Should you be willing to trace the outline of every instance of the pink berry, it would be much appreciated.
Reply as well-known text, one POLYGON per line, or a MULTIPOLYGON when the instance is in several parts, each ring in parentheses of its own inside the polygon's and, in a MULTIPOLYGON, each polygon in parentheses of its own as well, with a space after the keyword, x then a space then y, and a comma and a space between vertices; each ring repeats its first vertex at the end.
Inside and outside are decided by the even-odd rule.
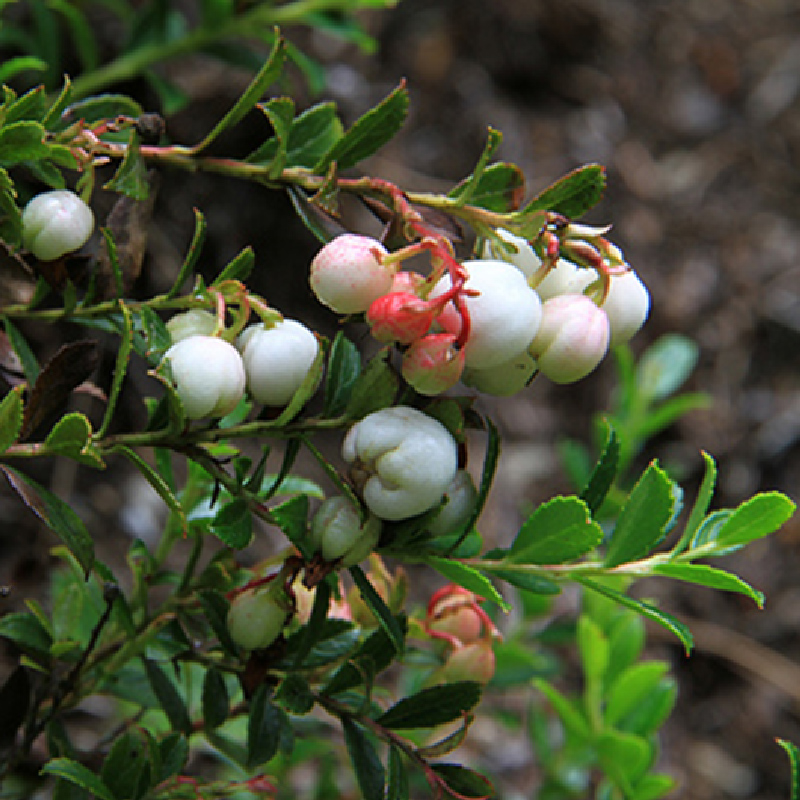
POLYGON ((430 334, 414 342, 404 354, 402 362, 402 373, 405 380, 419 393, 428 396, 437 395, 456 385, 464 369, 465 350, 455 347, 456 336, 447 332, 438 334, 430 334))

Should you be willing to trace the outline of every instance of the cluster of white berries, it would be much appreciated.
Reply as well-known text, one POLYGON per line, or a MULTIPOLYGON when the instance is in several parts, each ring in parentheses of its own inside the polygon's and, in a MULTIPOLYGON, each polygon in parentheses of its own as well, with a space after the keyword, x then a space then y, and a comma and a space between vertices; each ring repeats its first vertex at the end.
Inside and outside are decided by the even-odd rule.
MULTIPOLYGON (((437 395, 460 380, 466 385, 493 395, 510 395, 525 387, 538 371, 556 383, 572 383, 586 376, 600 363, 610 347, 628 341, 643 324, 649 312, 650 299, 646 287, 613 245, 601 239, 611 257, 603 274, 561 258, 547 269, 529 242, 501 228, 485 243, 481 258, 459 264, 460 285, 455 285, 452 271, 433 281, 415 272, 398 271, 398 263, 377 240, 352 234, 341 235, 321 249, 311 265, 310 287, 322 303, 342 314, 364 313, 377 339, 404 347, 402 370, 407 381, 421 394, 437 395), (463 330, 467 318, 469 330, 463 330)), ((599 239, 598 231, 573 225, 575 231, 599 239)))
POLYGON ((257 404, 277 407, 286 406, 299 388, 317 358, 319 343, 315 335, 299 321, 284 319, 270 326, 260 323, 248 326, 232 344, 213 334, 217 325, 216 317, 208 312, 196 309, 176 315, 167 324, 173 343, 163 358, 169 362, 173 382, 188 418, 221 417, 233 411, 247 391, 257 404))

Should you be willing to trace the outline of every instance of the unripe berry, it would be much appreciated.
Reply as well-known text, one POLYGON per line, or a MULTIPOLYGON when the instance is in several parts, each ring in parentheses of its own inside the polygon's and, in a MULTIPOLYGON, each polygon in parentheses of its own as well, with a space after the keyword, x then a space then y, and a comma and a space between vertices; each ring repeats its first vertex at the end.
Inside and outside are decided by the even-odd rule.
POLYGON ((411 344, 403 356, 401 369, 403 377, 418 393, 428 396, 438 395, 455 385, 459 380, 464 368, 464 350, 455 347, 456 336, 448 333, 428 334, 411 344))
POLYGON ((430 304, 411 293, 393 291, 376 299, 370 305, 366 315, 373 337, 379 341, 387 343, 397 342, 401 344, 409 344, 425 335, 432 325, 436 310, 430 304))
POLYGON ((207 311, 200 309, 192 309, 175 315, 166 323, 173 344, 195 335, 210 336, 215 330, 217 323, 216 316, 207 311))
POLYGON ((461 378, 463 384, 486 394, 497 396, 510 396, 524 389, 529 383, 537 371, 537 365, 535 359, 526 351, 503 363, 483 369, 476 369, 466 368, 461 378))
POLYGON ((187 417, 191 419, 225 416, 235 408, 243 396, 245 387, 245 374, 243 362, 235 347, 222 339, 206 336, 192 336, 171 346, 165 354, 164 359, 169 362, 173 381, 187 417))
POLYGON ((245 590, 235 597, 231 603, 227 617, 227 626, 232 639, 239 646, 247 650, 264 649, 268 647, 278 638, 286 624, 292 611, 291 601, 281 591, 275 592, 276 587, 269 585, 265 587, 259 587, 245 590))
POLYGON ((489 239, 485 243, 482 254, 482 258, 500 260, 510 263, 522 272, 529 282, 541 266, 542 261, 528 241, 523 238, 504 229, 500 228, 495 231, 501 242, 489 239))
POLYGON ((435 536, 445 535, 457 531, 467 523, 471 516, 476 504, 478 493, 471 475, 466 470, 460 469, 456 474, 453 480, 446 490, 444 495, 446 502, 435 517, 428 525, 428 531, 435 536))
POLYGON ((288 404, 310 370, 319 352, 319 343, 315 335, 304 325, 296 320, 285 319, 268 328, 259 323, 248 327, 238 338, 237 347, 241 353, 246 374, 247 388, 253 400, 263 405, 280 407, 288 404))
POLYGON ((323 247, 313 259, 310 270, 310 286, 320 301, 337 313, 348 314, 365 312, 373 301, 390 291, 395 271, 395 266, 381 264, 380 258, 389 253, 380 242, 372 238, 355 234, 344 234, 337 237, 323 247))
POLYGON ((382 525, 378 518, 370 514, 366 521, 362 523, 360 512, 349 499, 343 496, 335 496, 325 499, 312 519, 310 527, 310 537, 315 548, 326 562, 340 561, 340 565, 344 567, 353 566, 366 558, 375 548, 379 539, 382 525))
POLYGON ((584 295, 560 295, 543 303, 542 323, 537 335, 530 345, 529 352, 535 357, 540 371, 551 380, 561 384, 572 383, 586 376, 599 364, 608 349, 610 332, 607 315, 592 300, 584 295))
POLYGON ((436 679, 441 682, 475 681, 481 683, 489 683, 495 672, 496 662, 490 639, 482 639, 457 648, 452 652, 443 666, 436 673, 436 679))
POLYGON ((94 217, 91 209, 76 193, 66 190, 54 190, 37 195, 29 201, 22 213, 23 245, 42 261, 52 261, 67 253, 77 250, 84 245, 91 235, 94 227, 94 217))
MULTIPOLYGON (((510 360, 524 351, 537 332, 541 317, 541 302, 538 296, 528 285, 522 271, 504 261, 465 261, 462 265, 468 275, 464 289, 477 291, 477 296, 465 296, 464 301, 470 317, 471 327, 468 340, 464 346, 466 366, 477 369, 486 368, 510 360)), ((451 303, 436 321, 448 332, 458 336, 462 319, 451 303)), ((443 294, 451 288, 450 276, 445 276, 433 288, 431 299, 443 294)))
POLYGON ((425 628, 434 635, 444 635, 448 640, 457 639, 460 644, 472 643, 483 637, 486 632, 484 628, 485 615, 478 606, 478 599, 472 592, 457 585, 449 584, 436 592, 431 599, 427 610, 425 628))
POLYGON ((352 471, 368 508, 379 518, 387 520, 401 520, 423 513, 438 503, 454 477, 457 469, 457 449, 455 441, 449 431, 438 421, 411 407, 394 406, 371 413, 355 424, 348 432, 343 442, 342 450, 343 458, 354 466, 352 471))
POLYGON ((608 316, 611 329, 610 345, 614 346, 629 341, 645 322, 649 313, 650 303, 650 298, 648 290, 635 271, 631 269, 623 274, 612 276, 608 293, 601 307, 608 316))

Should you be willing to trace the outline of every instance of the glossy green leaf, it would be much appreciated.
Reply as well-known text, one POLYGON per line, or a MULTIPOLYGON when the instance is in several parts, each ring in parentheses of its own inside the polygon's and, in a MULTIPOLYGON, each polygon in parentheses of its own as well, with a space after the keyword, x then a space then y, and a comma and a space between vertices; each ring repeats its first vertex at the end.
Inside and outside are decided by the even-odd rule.
POLYGON ((544 694, 556 712, 565 728, 571 735, 576 737, 580 740, 587 740, 591 734, 590 728, 587 720, 572 701, 564 695, 546 680, 538 679, 533 682, 536 689, 544 694))
POLYGON ((484 172, 469 200, 470 205, 499 213, 505 213, 515 210, 520 206, 524 196, 525 188, 525 179, 521 169, 514 164, 499 162, 488 166, 484 172))
POLYGON ((229 262, 215 279, 211 285, 215 287, 227 280, 238 281, 245 282, 250 275, 255 265, 255 255, 253 250, 250 246, 246 247, 229 262))
POLYGON ((222 673, 214 667, 210 667, 205 673, 202 690, 202 700, 203 722, 205 727, 213 729, 224 723, 229 713, 229 697, 227 687, 222 673))
MULTIPOLYGON (((317 632, 311 648, 303 658, 302 669, 314 669, 330 665, 352 655, 358 644, 359 638, 359 629, 350 621, 335 619, 325 619, 317 632)), ((283 655, 276 663, 280 669, 293 670, 297 655, 304 646, 305 630, 299 630, 287 638, 283 655)))
POLYGON ((331 594, 329 585, 324 581, 318 585, 314 594, 314 601, 308 621, 302 630, 302 637, 298 648, 295 654, 293 665, 295 669, 301 668, 304 660, 311 651, 315 643, 319 641, 327 615, 331 594))
POLYGON ((585 486, 581 492, 580 497, 587 505, 592 515, 596 514, 599 510, 613 484, 616 477, 619 459, 620 447, 619 440, 613 427, 608 423, 606 441, 601 454, 585 486))
POLYGON ((473 567, 454 560, 430 556, 426 556, 425 562, 436 570, 450 581, 474 593, 479 597, 494 603, 505 611, 509 611, 511 607, 503 598, 487 577, 473 567))
POLYGON ((294 101, 289 97, 271 98, 267 103, 258 104, 258 108, 265 114, 273 128, 276 145, 275 151, 268 164, 267 176, 272 179, 278 178, 287 164, 289 139, 295 108, 294 101))
POLYGON ((0 83, 3 84, 10 81, 17 75, 24 72, 43 72, 47 70, 48 66, 47 62, 35 56, 17 56, 3 61, 0 65, 0 83))
POLYGON ((189 757, 189 746, 186 737, 178 732, 170 732, 157 744, 160 757, 160 771, 158 775, 158 782, 162 782, 173 776, 182 772, 189 757))
POLYGON ((778 738, 776 741, 778 745, 782 747, 789 759, 791 772, 791 800, 800 800, 800 749, 795 745, 787 740, 778 738))
POLYGON ((192 732, 192 726, 187 707, 176 686, 159 665, 154 661, 148 658, 142 658, 148 682, 162 709, 165 713, 173 729, 188 735, 192 732))
POLYGON ((449 795, 460 800, 487 800, 495 796, 494 788, 489 780, 483 775, 460 764, 437 763, 432 765, 433 771, 439 780, 442 787, 449 795))
POLYGON ((556 595, 561 592, 561 588, 558 583, 545 576, 533 574, 520 570, 499 568, 492 566, 491 571, 492 575, 526 592, 542 595, 556 595))
POLYGON ((281 75, 286 57, 286 45, 284 40, 278 37, 268 58, 234 105, 201 142, 192 149, 196 153, 207 148, 221 133, 236 125, 256 104, 259 99, 265 92, 281 75))
POLYGON ((573 219, 579 217, 595 206, 602 197, 606 183, 605 168, 595 164, 589 164, 574 170, 540 193, 526 207, 526 211, 552 211, 573 219))
POLYGON ((384 800, 385 778, 384 768, 379 758, 374 745, 362 727, 348 717, 343 717, 341 721, 346 745, 355 773, 362 796, 364 800, 384 800))
POLYGON ((138 133, 131 131, 125 154, 114 176, 104 185, 105 189, 121 194, 136 200, 144 200, 149 197, 150 187, 147 177, 147 169, 145 163, 140 154, 138 133))
POLYGON ((324 391, 324 416, 329 417, 334 417, 344 413, 361 370, 361 357, 357 347, 339 330, 336 335, 329 350, 324 391))
POLYGON ((26 119, 0 128, 0 167, 11 167, 27 161, 35 161, 47 157, 50 148, 44 143, 45 129, 40 123, 26 119))
POLYGON ((360 567, 356 565, 349 568, 350 574, 362 598, 388 636, 394 650, 399 654, 403 653, 405 646, 405 632, 389 609, 385 602, 372 585, 360 567))
POLYGON ((275 701, 290 713, 297 715, 304 715, 310 712, 315 704, 315 699, 308 681, 302 676, 296 673, 289 673, 281 682, 275 694, 275 701))
POLYGON ((598 736, 594 744, 601 764, 604 771, 623 787, 630 786, 639 779, 647 768, 652 758, 652 745, 641 737, 623 732, 611 730, 607 730, 598 736))
POLYGON ((48 658, 53 641, 51 633, 37 616, 29 612, 8 612, 0 616, 0 637, 8 639, 16 644, 22 652, 41 658, 48 658))
POLYGON ((648 603, 634 599, 605 585, 601 582, 585 578, 577 579, 583 586, 609 598, 620 605, 635 611, 644 617, 658 623, 677 636, 683 645, 688 656, 693 646, 693 637, 688 627, 669 614, 648 603))
POLYGON ((603 532, 599 525, 591 519, 587 505, 577 497, 555 497, 537 508, 524 523, 507 553, 505 560, 514 564, 562 564, 576 559, 595 549, 602 542, 603 532))
POLYGON ((673 490, 674 484, 656 462, 652 462, 644 472, 631 491, 619 515, 607 552, 605 565, 610 568, 644 557, 663 539, 669 524, 673 519, 676 500, 673 490))
POLYGON ((370 413, 386 407, 392 404, 399 388, 399 380, 395 371, 389 363, 389 349, 383 349, 369 361, 354 383, 346 408, 346 415, 353 420, 361 419, 370 413))
POLYGON ((634 788, 634 800, 659 800, 664 797, 675 791, 677 787, 677 782, 672 776, 659 773, 647 773, 637 782, 634 788))
POLYGON ((89 421, 84 415, 77 412, 73 412, 62 417, 54 426, 46 438, 45 443, 48 452, 69 457, 88 465, 101 468, 105 465, 91 447, 91 427, 89 421))
POLYGON ((396 703, 375 721, 380 725, 389 729, 399 730, 434 727, 460 718, 475 707, 481 698, 482 690, 481 684, 469 681, 462 681, 429 687, 396 703))
POLYGON ((608 689, 606 696, 606 705, 604 717, 608 725, 615 726, 641 703, 654 691, 667 673, 669 665, 662 661, 651 661, 634 664, 620 673, 608 689))
MULTIPOLYGON (((5 110, 4 124, 18 121, 27 120, 40 121, 45 114, 47 97, 44 86, 40 85, 30 90, 10 103, 5 110)), ((0 66, 0 74, 5 65, 0 66)))
POLYGON ((8 466, 0 466, 10 484, 30 510, 61 539, 75 557, 86 575, 90 573, 94 560, 94 550, 92 538, 81 519, 70 506, 59 497, 21 473, 8 466))
POLYGON ((57 758, 49 761, 42 769, 42 773, 63 779, 84 789, 92 794, 99 800, 117 800, 112 791, 99 776, 80 763, 68 758, 57 758))
POLYGON ((691 541, 693 541, 704 519, 713 496, 716 482, 717 470, 715 461, 709 454, 702 452, 705 466, 703 478, 694 503, 680 540, 671 551, 673 555, 677 555, 684 551, 691 541))
POLYGON ((736 575, 727 572, 723 570, 702 564, 669 563, 655 565, 652 570, 652 574, 673 579, 684 581, 711 588, 742 594, 753 600, 759 608, 763 608, 765 598, 763 593, 756 590, 736 575))
POLYGON ((40 373, 40 367, 34 353, 17 327, 10 320, 6 319, 4 321, 5 332, 22 366, 25 377, 28 383, 29 387, 33 387, 40 373))
POLYGON ((23 417, 23 405, 22 396, 25 386, 17 386, 9 391, 0 403, 0 453, 4 452, 17 441, 22 427, 23 417))
POLYGON ((222 647, 229 655, 238 656, 238 648, 231 638, 227 624, 227 617, 229 606, 227 599, 220 593, 210 589, 204 589, 197 594, 205 616, 222 647))
POLYGON ((270 513, 273 520, 280 528, 286 536, 301 552, 307 558, 311 558, 313 554, 309 549, 307 533, 307 523, 309 503, 307 495, 298 495, 278 506, 271 509, 270 513))
POLYGON ((194 216, 195 222, 193 236, 183 262, 173 283, 166 295, 167 299, 172 299, 179 294, 187 280, 193 273, 200 257, 207 232, 207 224, 204 216, 198 209, 194 209, 194 216))
POLYGON ((598 680, 603 677, 609 664, 610 652, 608 641, 600 626, 587 616, 581 615, 578 620, 577 631, 577 644, 584 674, 591 680, 598 680))
POLYGON ((271 700, 271 689, 266 685, 262 684, 256 691, 254 696, 250 703, 247 728, 247 765, 251 770, 269 762, 277 753, 280 742, 282 728, 285 723, 285 715, 271 700))
POLYGON ((127 800, 127 798, 139 798, 152 784, 150 764, 143 735, 133 729, 124 733, 113 741, 111 748, 103 763, 100 777, 118 800, 127 800))
POLYGON ((314 170, 317 174, 324 174, 331 163, 336 162, 340 170, 352 167, 376 152, 391 139, 401 128, 408 112, 409 98, 404 81, 382 101, 360 117, 315 165, 314 170))
POLYGON ((211 525, 211 532, 227 545, 235 549, 242 549, 248 546, 252 540, 253 531, 252 520, 252 514, 246 501, 241 498, 236 498, 220 508, 211 525))
MULTIPOLYGON (((121 335, 118 347, 112 383, 107 402, 102 424, 98 433, 98 438, 103 438, 112 422, 127 371, 133 344, 133 321, 130 311, 124 303, 118 302, 118 308, 121 318, 121 335)), ((122 284, 120 280, 119 288, 121 293, 122 284)))
POLYGON ((55 125, 55 130, 61 130, 69 124, 82 119, 88 124, 92 124, 102 120, 113 119, 118 116, 124 116, 136 118, 143 114, 143 109, 140 104, 130 97, 126 95, 115 93, 105 93, 76 101, 70 105, 63 117, 55 125))
POLYGON ((716 539, 718 545, 727 548, 742 546, 775 532, 792 516, 796 508, 795 503, 786 496, 778 492, 767 492, 758 494, 739 505, 724 522, 718 532, 716 539))
POLYGON ((651 402, 663 400, 676 392, 690 376, 696 365, 699 355, 699 347, 691 338, 678 334, 670 333, 661 336, 645 350, 640 357, 636 366, 636 380, 643 395, 651 402))

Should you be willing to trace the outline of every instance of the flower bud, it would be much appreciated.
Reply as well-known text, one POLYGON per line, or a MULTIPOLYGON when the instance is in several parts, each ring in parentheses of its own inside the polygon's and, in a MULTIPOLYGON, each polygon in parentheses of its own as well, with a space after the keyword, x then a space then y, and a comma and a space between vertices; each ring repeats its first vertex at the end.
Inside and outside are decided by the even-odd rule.
POLYGON ((341 566, 348 567, 358 563, 366 558, 375 548, 379 539, 382 525, 378 518, 370 514, 366 521, 362 523, 360 512, 349 499, 343 496, 335 496, 325 499, 312 519, 310 527, 310 537, 315 548, 326 562, 341 561, 341 566))
POLYGON ((365 317, 370 325, 373 337, 379 341, 387 343, 396 342, 403 344, 409 344, 425 335, 431 326, 437 311, 427 302, 408 292, 391 292, 378 298, 371 303, 365 317))
POLYGON ((487 684, 495 674, 496 662, 491 639, 481 639, 454 649, 443 666, 436 671, 437 682, 446 682, 472 681, 487 684))
POLYGON ((428 525, 428 531, 435 536, 440 536, 456 532, 467 523, 471 516, 476 504, 478 493, 471 475, 466 470, 460 469, 445 492, 445 504, 436 516, 428 525))
POLYGON ((173 381, 187 417, 193 419, 224 416, 236 408, 244 393, 245 385, 245 372, 243 362, 236 348, 224 340, 215 337, 195 335, 171 345, 163 359, 169 363, 173 381))
POLYGON ((54 190, 37 195, 29 201, 22 213, 22 231, 23 245, 42 261, 52 261, 65 254, 79 249, 89 240, 94 227, 94 218, 92 210, 76 193, 66 190, 54 190))
POLYGON ((260 323, 247 327, 237 339, 237 346, 242 355, 246 376, 248 390, 252 398, 262 405, 278 407, 287 405, 308 374, 319 352, 319 343, 315 335, 302 323, 291 319, 284 319, 269 328, 260 323))
POLYGON ((395 271, 395 267, 381 263, 381 257, 389 253, 379 241, 372 238, 355 234, 344 234, 337 237, 323 247, 312 261, 310 272, 310 284, 314 293, 321 302, 337 313, 352 314, 366 311, 374 300, 390 291, 395 271))
POLYGON ((453 334, 442 333, 440 334, 430 334, 414 342, 404 354, 401 369, 404 379, 420 394, 430 396, 442 393, 457 383, 464 369, 464 350, 454 347, 456 338, 453 334))
POLYGON ((246 589, 232 600, 227 617, 227 626, 232 639, 239 646, 247 650, 264 649, 268 647, 279 637, 293 610, 291 601, 279 587, 270 584, 265 587, 246 589))
POLYGON ((414 271, 406 270, 398 270, 398 272, 394 275, 390 292, 403 292, 419 296, 420 292, 425 281, 425 277, 421 274, 414 271))
POLYGON ((601 307, 608 316, 611 332, 610 345, 614 346, 629 341, 642 326, 648 317, 650 306, 650 298, 648 290, 635 271, 631 269, 623 274, 612 276, 608 293, 601 307))
POLYGON ((450 584, 436 591, 429 603, 426 616, 425 626, 429 633, 439 638, 445 638, 452 643, 468 644, 483 638, 486 633, 485 627, 486 615, 478 605, 478 599, 472 592, 458 585, 450 584))
POLYGON ((609 339, 609 323, 605 313, 589 298, 583 295, 562 295, 546 301, 543 305, 542 323, 537 335, 530 345, 529 352, 536 358, 539 370, 553 382, 563 384, 575 382, 590 373, 601 361, 608 349, 609 339))
POLYGON ((201 309, 191 309, 175 315, 166 323, 173 344, 195 335, 210 336, 215 330, 217 323, 216 315, 201 309))
POLYGON ((524 389, 531 381, 537 370, 536 360, 526 351, 508 361, 483 369, 476 369, 466 368, 461 379, 463 384, 486 394, 497 396, 510 396, 524 389))
POLYGON ((344 460, 354 465, 352 472, 367 506, 377 517, 387 520, 401 520, 423 513, 438 503, 454 478, 457 468, 457 449, 455 441, 449 431, 438 421, 411 407, 396 406, 379 410, 368 415, 351 427, 343 441, 342 452, 344 460))
MULTIPOLYGON (((464 295, 464 302, 470 317, 470 333, 464 348, 466 366, 478 369, 490 367, 510 360, 524 351, 537 332, 541 317, 541 302, 538 296, 528 285, 522 272, 510 264, 500 261, 466 261, 462 265, 468 276, 464 289, 477 292, 474 296, 464 295)), ((447 332, 459 336, 462 318, 449 303, 446 311, 437 320, 447 332)), ((449 275, 438 281, 431 294, 432 299, 446 293, 452 287, 449 275)))

